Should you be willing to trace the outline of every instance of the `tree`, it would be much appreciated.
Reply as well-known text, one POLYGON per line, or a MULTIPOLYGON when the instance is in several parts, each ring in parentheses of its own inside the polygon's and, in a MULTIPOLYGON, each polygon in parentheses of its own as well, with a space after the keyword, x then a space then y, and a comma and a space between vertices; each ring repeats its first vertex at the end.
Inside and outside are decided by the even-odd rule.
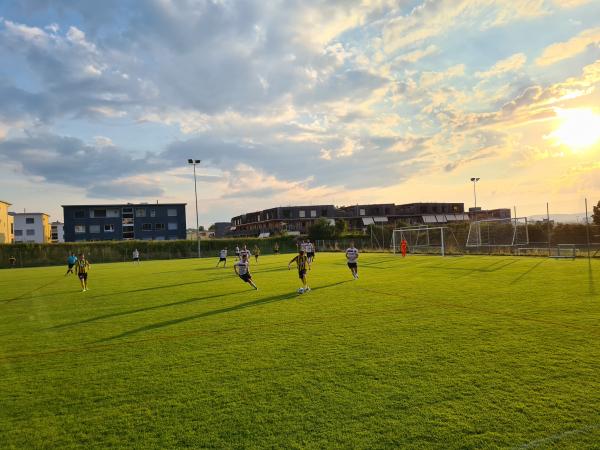
POLYGON ((594 224, 596 225, 600 225, 600 202, 599 200, 597 205, 593 207, 593 211, 592 218, 594 224))
POLYGON ((347 223, 344 219, 339 219, 335 221, 335 225, 334 227, 336 236, 340 236, 347 231, 348 227, 347 223))
POLYGON ((327 240, 335 238, 335 228, 331 225, 329 221, 323 218, 320 218, 313 223, 309 228, 308 235, 311 240, 327 240))
POLYGON ((215 224, 213 224, 209 226, 208 230, 211 231, 215 231, 215 224))

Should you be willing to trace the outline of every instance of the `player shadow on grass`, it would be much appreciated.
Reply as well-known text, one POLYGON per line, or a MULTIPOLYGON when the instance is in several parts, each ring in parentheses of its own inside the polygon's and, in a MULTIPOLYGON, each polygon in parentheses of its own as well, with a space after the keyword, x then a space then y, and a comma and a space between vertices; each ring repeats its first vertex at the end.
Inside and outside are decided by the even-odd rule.
POLYGON ((513 280, 509 283, 512 284, 516 284, 540 266, 545 260, 542 259, 532 266, 528 268, 528 269, 513 280))
MULTIPOLYGON (((4 302, 7 303, 18 300, 22 299, 29 296, 35 292, 56 283, 57 282, 63 278, 63 276, 60 277, 55 279, 41 286, 37 287, 18 296, 13 298, 5 299, 0 299, 0 302, 4 302)), ((37 297, 41 297, 41 295, 39 296, 35 296, 37 297)), ((54 295, 56 294, 52 294, 50 295, 54 295)))
POLYGON ((90 295, 90 300, 110 296, 114 296, 122 294, 126 294, 156 290, 175 287, 207 283, 215 281, 220 281, 231 277, 220 277, 206 280, 202 280, 186 282, 173 284, 150 287, 117 292, 113 292, 91 296, 90 295))
POLYGON ((197 297, 170 303, 151 306, 125 311, 111 313, 73 322, 56 325, 42 330, 60 329, 68 327, 90 323, 105 319, 107 319, 143 312, 174 306, 178 306, 203 300, 208 300, 227 296, 231 296, 249 292, 246 288, 242 291, 239 291, 202 297, 197 297))
POLYGON ((595 295, 596 293, 594 281, 592 268, 591 261, 592 260, 588 259, 588 290, 590 295, 595 295))
MULTIPOLYGON (((216 315, 228 313, 244 309, 297 298, 298 293, 285 293, 251 301, 228 307, 201 313, 189 316, 151 324, 121 333, 117 335, 101 339, 94 342, 95 344, 107 342, 144 332, 171 326, 190 321, 216 315)), ((346 280, 313 288, 312 291, 316 291, 323 289, 340 285, 348 282, 351 280, 346 280)))
POLYGON ((486 266, 477 268, 469 267, 461 267, 439 266, 423 266, 423 268, 430 269, 437 269, 453 271, 458 271, 465 273, 459 277, 454 278, 459 278, 466 277, 472 274, 477 273, 493 273, 503 269, 517 262, 517 260, 513 259, 506 262, 506 259, 502 259, 486 266), (497 265, 505 262, 505 264, 497 265))

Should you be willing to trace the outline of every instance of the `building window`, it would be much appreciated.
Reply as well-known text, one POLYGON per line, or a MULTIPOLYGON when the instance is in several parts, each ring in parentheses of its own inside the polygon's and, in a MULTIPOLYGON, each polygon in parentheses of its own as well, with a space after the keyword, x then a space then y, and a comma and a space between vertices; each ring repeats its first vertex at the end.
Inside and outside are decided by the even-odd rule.
POLYGON ((151 209, 150 212, 150 217, 154 218, 155 216, 156 218, 156 211, 155 209, 151 209))
POLYGON ((78 210, 74 211, 74 218, 85 218, 85 211, 83 210, 78 210))
POLYGON ((327 217, 328 214, 327 209, 322 209, 321 212, 321 216, 323 217, 327 217))
POLYGON ((104 232, 113 232, 115 231, 115 227, 114 224, 105 224, 104 227, 104 232))
POLYGON ((136 211, 136 217, 146 217, 146 209, 144 208, 137 208, 136 211))
POLYGON ((90 211, 90 217, 93 218, 105 218, 107 215, 107 210, 105 209, 94 209, 90 211))
POLYGON ((14 231, 14 235, 17 236, 23 236, 23 230, 19 229, 15 229, 14 231))
POLYGON ((120 213, 118 209, 107 209, 106 212, 106 217, 111 218, 118 218, 120 215, 120 213))
POLYGON ((168 225, 168 230, 173 231, 178 229, 178 224, 175 222, 169 222, 168 225))
POLYGON ((30 217, 27 217, 25 221, 26 224, 34 224, 35 222, 34 218, 30 217))
POLYGON ((76 232, 74 233, 81 234, 86 233, 86 226, 84 225, 75 225, 74 231, 76 232))
POLYGON ((155 225, 155 229, 156 231, 160 231, 165 230, 165 224, 161 223, 156 223, 155 225))
POLYGON ((100 225, 90 225, 89 228, 89 232, 95 234, 101 233, 100 232, 100 225))
POLYGON ((173 217, 177 216, 177 210, 173 208, 167 210, 167 214, 169 217, 173 217))
POLYGON ((145 223, 143 224, 142 225, 142 230, 145 231, 152 231, 152 224, 150 223, 145 223))
POLYGON ((299 213, 299 217, 304 218, 305 216, 305 212, 304 210, 300 210, 299 213))
POLYGON ((284 210, 283 213, 283 218, 289 219, 291 216, 291 214, 290 210, 284 210))
POLYGON ((359 214, 360 216, 364 216, 365 214, 365 209, 359 209, 359 214))
POLYGON ((311 210, 310 212, 310 216, 313 218, 317 216, 317 211, 315 210, 311 210))

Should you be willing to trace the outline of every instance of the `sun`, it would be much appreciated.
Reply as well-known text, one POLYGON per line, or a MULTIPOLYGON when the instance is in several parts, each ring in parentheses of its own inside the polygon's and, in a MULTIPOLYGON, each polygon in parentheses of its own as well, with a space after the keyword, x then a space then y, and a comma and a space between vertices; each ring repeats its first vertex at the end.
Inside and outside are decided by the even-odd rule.
POLYGON ((558 109, 557 107, 556 112, 560 120, 560 126, 548 136, 558 143, 567 146, 574 151, 584 150, 600 142, 600 115, 596 114, 590 109, 558 109))

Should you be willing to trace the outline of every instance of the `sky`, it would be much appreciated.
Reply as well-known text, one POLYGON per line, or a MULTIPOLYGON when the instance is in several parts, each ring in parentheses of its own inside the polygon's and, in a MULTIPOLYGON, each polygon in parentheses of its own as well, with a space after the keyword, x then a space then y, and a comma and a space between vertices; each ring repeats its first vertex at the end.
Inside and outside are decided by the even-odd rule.
POLYGON ((477 204, 485 208, 516 207, 518 216, 544 213, 548 201, 554 213, 581 213, 586 196, 594 205, 600 198, 600 0, 240 0, 17 0, 0 2, 0 199, 13 203, 13 211, 47 211, 53 220, 62 219, 62 205, 131 202, 186 202, 188 225, 195 223, 193 174, 187 158, 203 160, 197 169, 200 224, 208 225, 247 212, 283 205, 439 202, 461 202, 473 207, 472 177, 478 177, 477 204))

